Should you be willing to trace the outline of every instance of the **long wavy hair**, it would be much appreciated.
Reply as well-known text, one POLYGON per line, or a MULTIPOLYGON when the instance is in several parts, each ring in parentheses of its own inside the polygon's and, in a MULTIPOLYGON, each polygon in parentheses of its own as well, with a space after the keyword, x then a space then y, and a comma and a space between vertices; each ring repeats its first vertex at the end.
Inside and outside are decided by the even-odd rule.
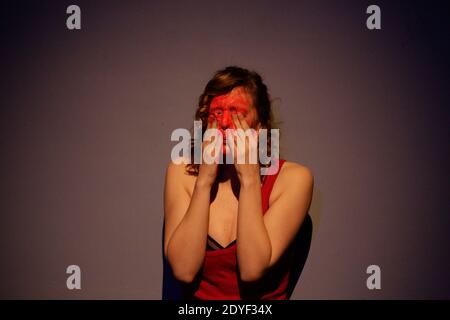
MULTIPOLYGON (((270 157, 271 151, 270 145, 271 137, 270 132, 273 123, 272 102, 267 87, 258 73, 236 66, 229 66, 216 72, 212 78, 207 84, 203 92, 200 96, 198 102, 198 106, 195 115, 195 120, 202 120, 202 137, 207 128, 210 104, 213 99, 217 96, 226 94, 230 92, 236 87, 242 86, 246 91, 252 97, 253 105, 256 109, 257 115, 257 119, 262 129, 267 129, 267 153, 270 157)), ((195 164, 191 163, 186 165, 186 170, 188 174, 198 176, 199 168, 199 164, 195 164)), ((194 153, 194 141, 192 138, 191 145, 191 159, 193 159, 194 153)), ((262 164, 260 166, 269 166, 262 164)))

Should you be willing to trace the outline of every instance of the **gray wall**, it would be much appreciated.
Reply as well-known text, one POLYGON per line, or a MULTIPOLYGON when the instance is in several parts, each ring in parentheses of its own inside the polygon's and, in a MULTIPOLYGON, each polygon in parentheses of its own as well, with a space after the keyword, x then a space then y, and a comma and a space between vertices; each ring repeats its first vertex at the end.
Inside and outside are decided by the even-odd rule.
POLYGON ((215 70, 234 63, 261 72, 274 98, 276 114, 281 126, 283 157, 310 167, 315 176, 315 192, 311 210, 314 232, 310 255, 292 299, 339 299, 450 298, 448 188, 448 72, 445 68, 448 51, 448 32, 438 5, 410 2, 378 2, 382 9, 382 31, 369 31, 365 26, 367 6, 373 3, 365 1, 94 1, 75 1, 82 9, 82 31, 70 31, 65 28, 66 7, 73 2, 2 2, 0 120, 1 173, 0 298, 79 298, 160 299, 162 280, 161 233, 163 214, 162 196, 165 168, 170 159, 170 133, 177 127, 191 128, 197 98, 215 70), (74 263, 82 268, 82 291, 69 291, 66 287, 66 267, 74 263), (371 291, 366 288, 366 268, 375 263, 382 269, 382 290, 371 291))

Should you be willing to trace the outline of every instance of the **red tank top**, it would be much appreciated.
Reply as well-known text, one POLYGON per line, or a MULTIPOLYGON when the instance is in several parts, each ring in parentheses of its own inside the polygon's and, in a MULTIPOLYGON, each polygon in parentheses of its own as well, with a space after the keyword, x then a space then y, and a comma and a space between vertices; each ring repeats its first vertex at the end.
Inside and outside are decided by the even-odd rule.
MULTIPOLYGON (((206 251, 203 265, 196 280, 191 284, 185 288, 184 294, 186 299, 217 300, 263 299, 270 300, 287 299, 287 289, 290 275, 291 257, 291 253, 288 249, 276 264, 258 281, 250 284, 242 282, 238 276, 238 269, 236 249, 236 242, 232 246, 222 249, 206 251)), ((265 214, 269 206, 269 199, 274 184, 285 160, 279 160, 279 170, 273 175, 267 175, 265 178, 261 188, 262 196, 262 204, 263 214, 265 214)))

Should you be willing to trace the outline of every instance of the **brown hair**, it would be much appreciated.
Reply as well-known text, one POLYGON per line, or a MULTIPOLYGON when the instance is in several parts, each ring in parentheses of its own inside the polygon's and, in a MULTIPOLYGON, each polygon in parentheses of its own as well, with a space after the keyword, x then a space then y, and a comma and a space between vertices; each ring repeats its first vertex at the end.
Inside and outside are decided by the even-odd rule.
MULTIPOLYGON (((202 120, 202 136, 207 128, 210 103, 217 96, 227 94, 236 87, 243 86, 253 99, 253 107, 255 107, 257 114, 257 118, 262 128, 267 129, 268 144, 267 149, 268 155, 270 155, 270 129, 272 129, 273 116, 272 111, 272 104, 268 90, 261 77, 258 73, 242 68, 235 66, 229 66, 216 72, 211 80, 207 84, 203 93, 199 96, 198 105, 195 115, 195 120, 202 120)), ((198 175, 199 165, 191 163, 186 165, 187 172, 192 175, 198 175)), ((191 154, 193 160, 194 150, 194 143, 192 139, 191 146, 191 154)))

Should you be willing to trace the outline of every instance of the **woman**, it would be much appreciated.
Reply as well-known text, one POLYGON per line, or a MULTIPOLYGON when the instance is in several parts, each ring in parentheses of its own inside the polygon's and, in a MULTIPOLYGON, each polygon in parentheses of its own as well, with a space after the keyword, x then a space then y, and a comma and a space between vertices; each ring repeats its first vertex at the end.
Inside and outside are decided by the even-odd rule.
MULTIPOLYGON (((307 214, 311 200, 313 187, 313 177, 309 169, 296 163, 280 160, 278 170, 272 175, 260 176, 260 163, 249 163, 248 155, 251 150, 247 142, 244 149, 233 153, 234 158, 240 151, 247 155, 245 163, 208 164, 204 162, 198 165, 169 164, 166 175, 164 202, 165 210, 164 253, 173 271, 174 276, 183 284, 185 298, 192 299, 288 299, 287 288, 290 271, 291 244, 307 214)), ((203 132, 208 128, 216 128, 223 133, 228 129, 253 129, 257 132, 263 128, 270 132, 272 120, 270 99, 267 88, 258 74, 238 67, 228 67, 217 72, 207 85, 199 100, 196 120, 202 120, 203 132)), ((223 154, 228 154, 238 141, 223 140, 223 154)), ((207 147, 210 142, 204 142, 203 147, 207 147)))

